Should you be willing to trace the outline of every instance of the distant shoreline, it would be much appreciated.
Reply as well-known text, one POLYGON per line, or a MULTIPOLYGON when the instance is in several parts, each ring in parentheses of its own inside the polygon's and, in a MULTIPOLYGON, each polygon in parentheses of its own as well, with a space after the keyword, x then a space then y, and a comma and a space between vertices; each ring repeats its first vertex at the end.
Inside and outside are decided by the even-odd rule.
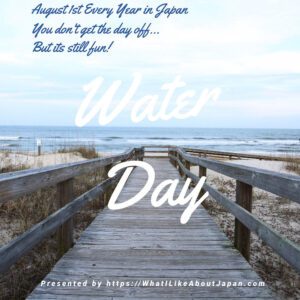
POLYGON ((200 127, 184 126, 178 127, 180 126, 157 126, 153 125, 149 126, 134 126, 136 125, 129 126, 115 125, 110 125, 103 127, 98 126, 100 125, 88 125, 83 128, 78 127, 74 125, 14 125, 0 124, 0 130, 2 126, 3 127, 13 127, 36 128, 41 128, 39 127, 48 128, 68 128, 81 130, 88 129, 100 129, 100 130, 104 128, 111 129, 125 128, 132 129, 167 129, 217 129, 217 130, 221 129, 229 130, 233 129, 234 130, 238 129, 253 130, 300 130, 300 126, 299 128, 281 127, 247 127, 200 127))
POLYGON ((79 129, 70 127, 0 127, 0 150, 7 150, 15 152, 37 153, 37 142, 40 141, 43 153, 54 153, 61 150, 80 146, 89 147, 93 147, 98 152, 120 153, 129 148, 136 147, 143 145, 176 145, 180 147, 185 147, 228 152, 270 154, 275 155, 289 153, 300 154, 300 129, 227 129, 175 128, 143 128, 139 127, 133 128, 125 127, 121 128, 115 127, 88 127, 79 129))

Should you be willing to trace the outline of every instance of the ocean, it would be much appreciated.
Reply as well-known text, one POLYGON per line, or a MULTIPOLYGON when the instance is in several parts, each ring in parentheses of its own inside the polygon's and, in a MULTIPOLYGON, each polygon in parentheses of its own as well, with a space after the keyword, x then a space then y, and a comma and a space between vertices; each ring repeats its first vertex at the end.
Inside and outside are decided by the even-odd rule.
POLYGON ((81 145, 88 146, 93 146, 100 152, 107 152, 116 153, 121 152, 131 147, 143 145, 173 145, 203 149, 249 153, 280 154, 289 153, 300 154, 300 129, 224 129, 218 128, 214 129, 196 128, 163 128, 119 127, 87 127, 83 128, 69 127, 36 127, 14 126, 0 126, 0 150, 6 150, 22 152, 33 152, 37 150, 37 140, 41 140, 42 144, 42 151, 47 152, 55 152, 63 148, 69 148, 81 145))

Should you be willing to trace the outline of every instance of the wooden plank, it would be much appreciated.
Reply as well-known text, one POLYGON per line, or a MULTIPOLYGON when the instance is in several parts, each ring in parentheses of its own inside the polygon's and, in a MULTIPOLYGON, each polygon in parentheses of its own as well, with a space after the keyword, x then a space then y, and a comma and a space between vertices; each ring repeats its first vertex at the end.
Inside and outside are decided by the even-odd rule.
MULTIPOLYGON (((234 240, 235 238, 234 245, 249 262, 250 259, 250 237, 251 233, 249 229, 245 226, 236 218, 235 221, 235 233, 234 240)), ((242 182, 237 181, 236 184, 236 203, 251 213, 252 209, 252 186, 249 185, 242 182)))
MULTIPOLYGON (((205 167, 199 166, 199 178, 204 177, 208 176, 207 175, 207 169, 205 167)), ((200 197, 202 197, 205 193, 205 191, 201 190, 200 193, 200 197)), ((205 202, 204 200, 203 206, 205 207, 205 202)))
POLYGON ((202 149, 188 148, 184 148, 185 151, 190 153, 193 154, 199 155, 199 154, 216 156, 221 157, 228 157, 240 159, 242 158, 251 159, 268 160, 281 161, 285 161, 286 159, 285 157, 281 156, 272 156, 262 155, 243 153, 228 152, 220 151, 206 150, 202 149))
MULTIPOLYGON (((250 288, 246 286, 248 282, 260 281, 259 277, 252 271, 250 266, 228 240, 204 209, 200 207, 193 215, 189 223, 185 225, 180 225, 179 218, 186 207, 171 207, 167 205, 157 208, 153 208, 150 202, 151 193, 130 208, 118 211, 112 211, 106 208, 96 218, 83 234, 73 248, 66 253, 44 280, 53 282, 64 281, 80 281, 87 280, 90 284, 92 280, 103 281, 104 285, 96 289, 89 285, 85 288, 79 287, 53 287, 37 286, 28 299, 76 298, 89 299, 107 298, 114 299, 205 299, 210 298, 245 299, 250 298, 272 299, 267 287, 256 287, 250 288), (244 285, 236 288, 218 287, 161 287, 141 286, 140 282, 144 280, 166 281, 175 280, 204 281, 223 280, 226 273, 226 280, 241 281, 244 285), (122 288, 107 285, 107 281, 118 281, 129 282, 130 286, 122 288)), ((181 188, 184 183, 173 166, 169 163, 168 158, 163 159, 146 159, 155 168, 159 178, 164 179, 168 178, 179 179, 181 188)), ((124 201, 135 194, 144 183, 145 172, 136 168, 127 182, 124 191, 118 201, 124 201)), ((159 184, 159 180, 155 180, 155 186, 159 184)))
MULTIPOLYGON (((107 205, 111 195, 112 190, 111 187, 107 188, 104 194, 103 199, 104 203, 103 203, 105 208, 106 204, 107 205)), ((110 165, 105 166, 104 171, 104 179, 107 179, 108 177, 108 173, 110 169, 111 169, 113 165, 112 164, 108 164, 110 165)))
MULTIPOLYGON (((72 218, 71 218, 61 225, 57 233, 58 243, 58 253, 59 257, 63 255, 67 250, 73 246, 73 222, 72 218)), ((63 182, 62 182, 57 185, 57 194, 58 208, 62 208, 73 200, 73 187, 74 181, 73 179, 69 179, 63 182)))

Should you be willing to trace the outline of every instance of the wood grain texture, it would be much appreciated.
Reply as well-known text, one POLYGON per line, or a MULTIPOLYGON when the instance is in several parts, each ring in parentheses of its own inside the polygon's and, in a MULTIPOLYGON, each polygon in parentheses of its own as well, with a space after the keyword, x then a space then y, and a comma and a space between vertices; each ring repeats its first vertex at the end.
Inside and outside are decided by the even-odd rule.
MULTIPOLYGON (((58 255, 61 256, 68 250, 73 246, 73 218, 71 218, 65 222, 59 229, 57 233, 58 243, 58 255)), ((58 208, 62 208, 66 205, 73 200, 73 189, 74 179, 69 179, 63 182, 62 182, 57 185, 57 194, 58 208)))
MULTIPOLYGON (((243 286, 231 288, 221 287, 148 287, 135 284, 145 280, 163 281, 161 280, 239 281, 245 283, 261 280, 247 262, 232 245, 205 210, 201 207, 193 215, 187 225, 180 225, 180 217, 185 208, 180 206, 171 207, 167 204, 157 208, 152 207, 150 201, 152 189, 150 193, 134 206, 118 211, 112 211, 105 208, 85 231, 72 249, 69 250, 46 277, 44 281, 88 281, 88 287, 52 287, 38 286, 27 299, 202 299, 236 299, 260 299, 273 298, 267 287, 249 287, 243 286), (127 287, 122 288, 106 285, 110 281, 123 281, 135 283, 127 287), (90 284, 93 280, 102 281, 103 285, 99 288, 93 288, 90 284)), ((168 159, 146 159, 156 170, 155 186, 165 179, 180 179, 180 186, 176 191, 177 196, 184 182, 179 176, 178 172, 171 164, 168 159)), ((146 181, 146 174, 143 170, 136 168, 128 180, 118 201, 126 201, 140 190, 146 181)))
MULTIPOLYGON (((251 231, 245 226, 236 218, 235 221, 235 229, 234 244, 235 246, 247 260, 248 262, 250 259, 250 239, 251 231)), ((242 182, 237 181, 236 184, 236 203, 251 213, 252 209, 252 194, 253 188, 249 185, 242 182)))

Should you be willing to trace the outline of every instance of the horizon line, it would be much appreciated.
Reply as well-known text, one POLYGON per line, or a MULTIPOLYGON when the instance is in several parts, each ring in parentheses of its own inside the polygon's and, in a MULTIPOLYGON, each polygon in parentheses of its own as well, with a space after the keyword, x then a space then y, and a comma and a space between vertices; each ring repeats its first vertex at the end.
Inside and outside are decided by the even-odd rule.
POLYGON ((5 125, 0 124, 0 127, 45 127, 62 128, 60 127, 82 130, 82 129, 91 128, 95 129, 96 128, 100 129, 127 128, 133 129, 134 128, 149 129, 153 128, 158 129, 158 128, 165 129, 249 129, 266 130, 270 129, 275 130, 300 130, 300 128, 295 128, 285 127, 281 128, 277 127, 201 127, 179 126, 127 126, 118 125, 106 126, 96 126, 98 125, 90 126, 92 125, 82 127, 78 127, 74 125, 17 125, 19 124, 13 125, 9 125, 5 124, 5 125))

